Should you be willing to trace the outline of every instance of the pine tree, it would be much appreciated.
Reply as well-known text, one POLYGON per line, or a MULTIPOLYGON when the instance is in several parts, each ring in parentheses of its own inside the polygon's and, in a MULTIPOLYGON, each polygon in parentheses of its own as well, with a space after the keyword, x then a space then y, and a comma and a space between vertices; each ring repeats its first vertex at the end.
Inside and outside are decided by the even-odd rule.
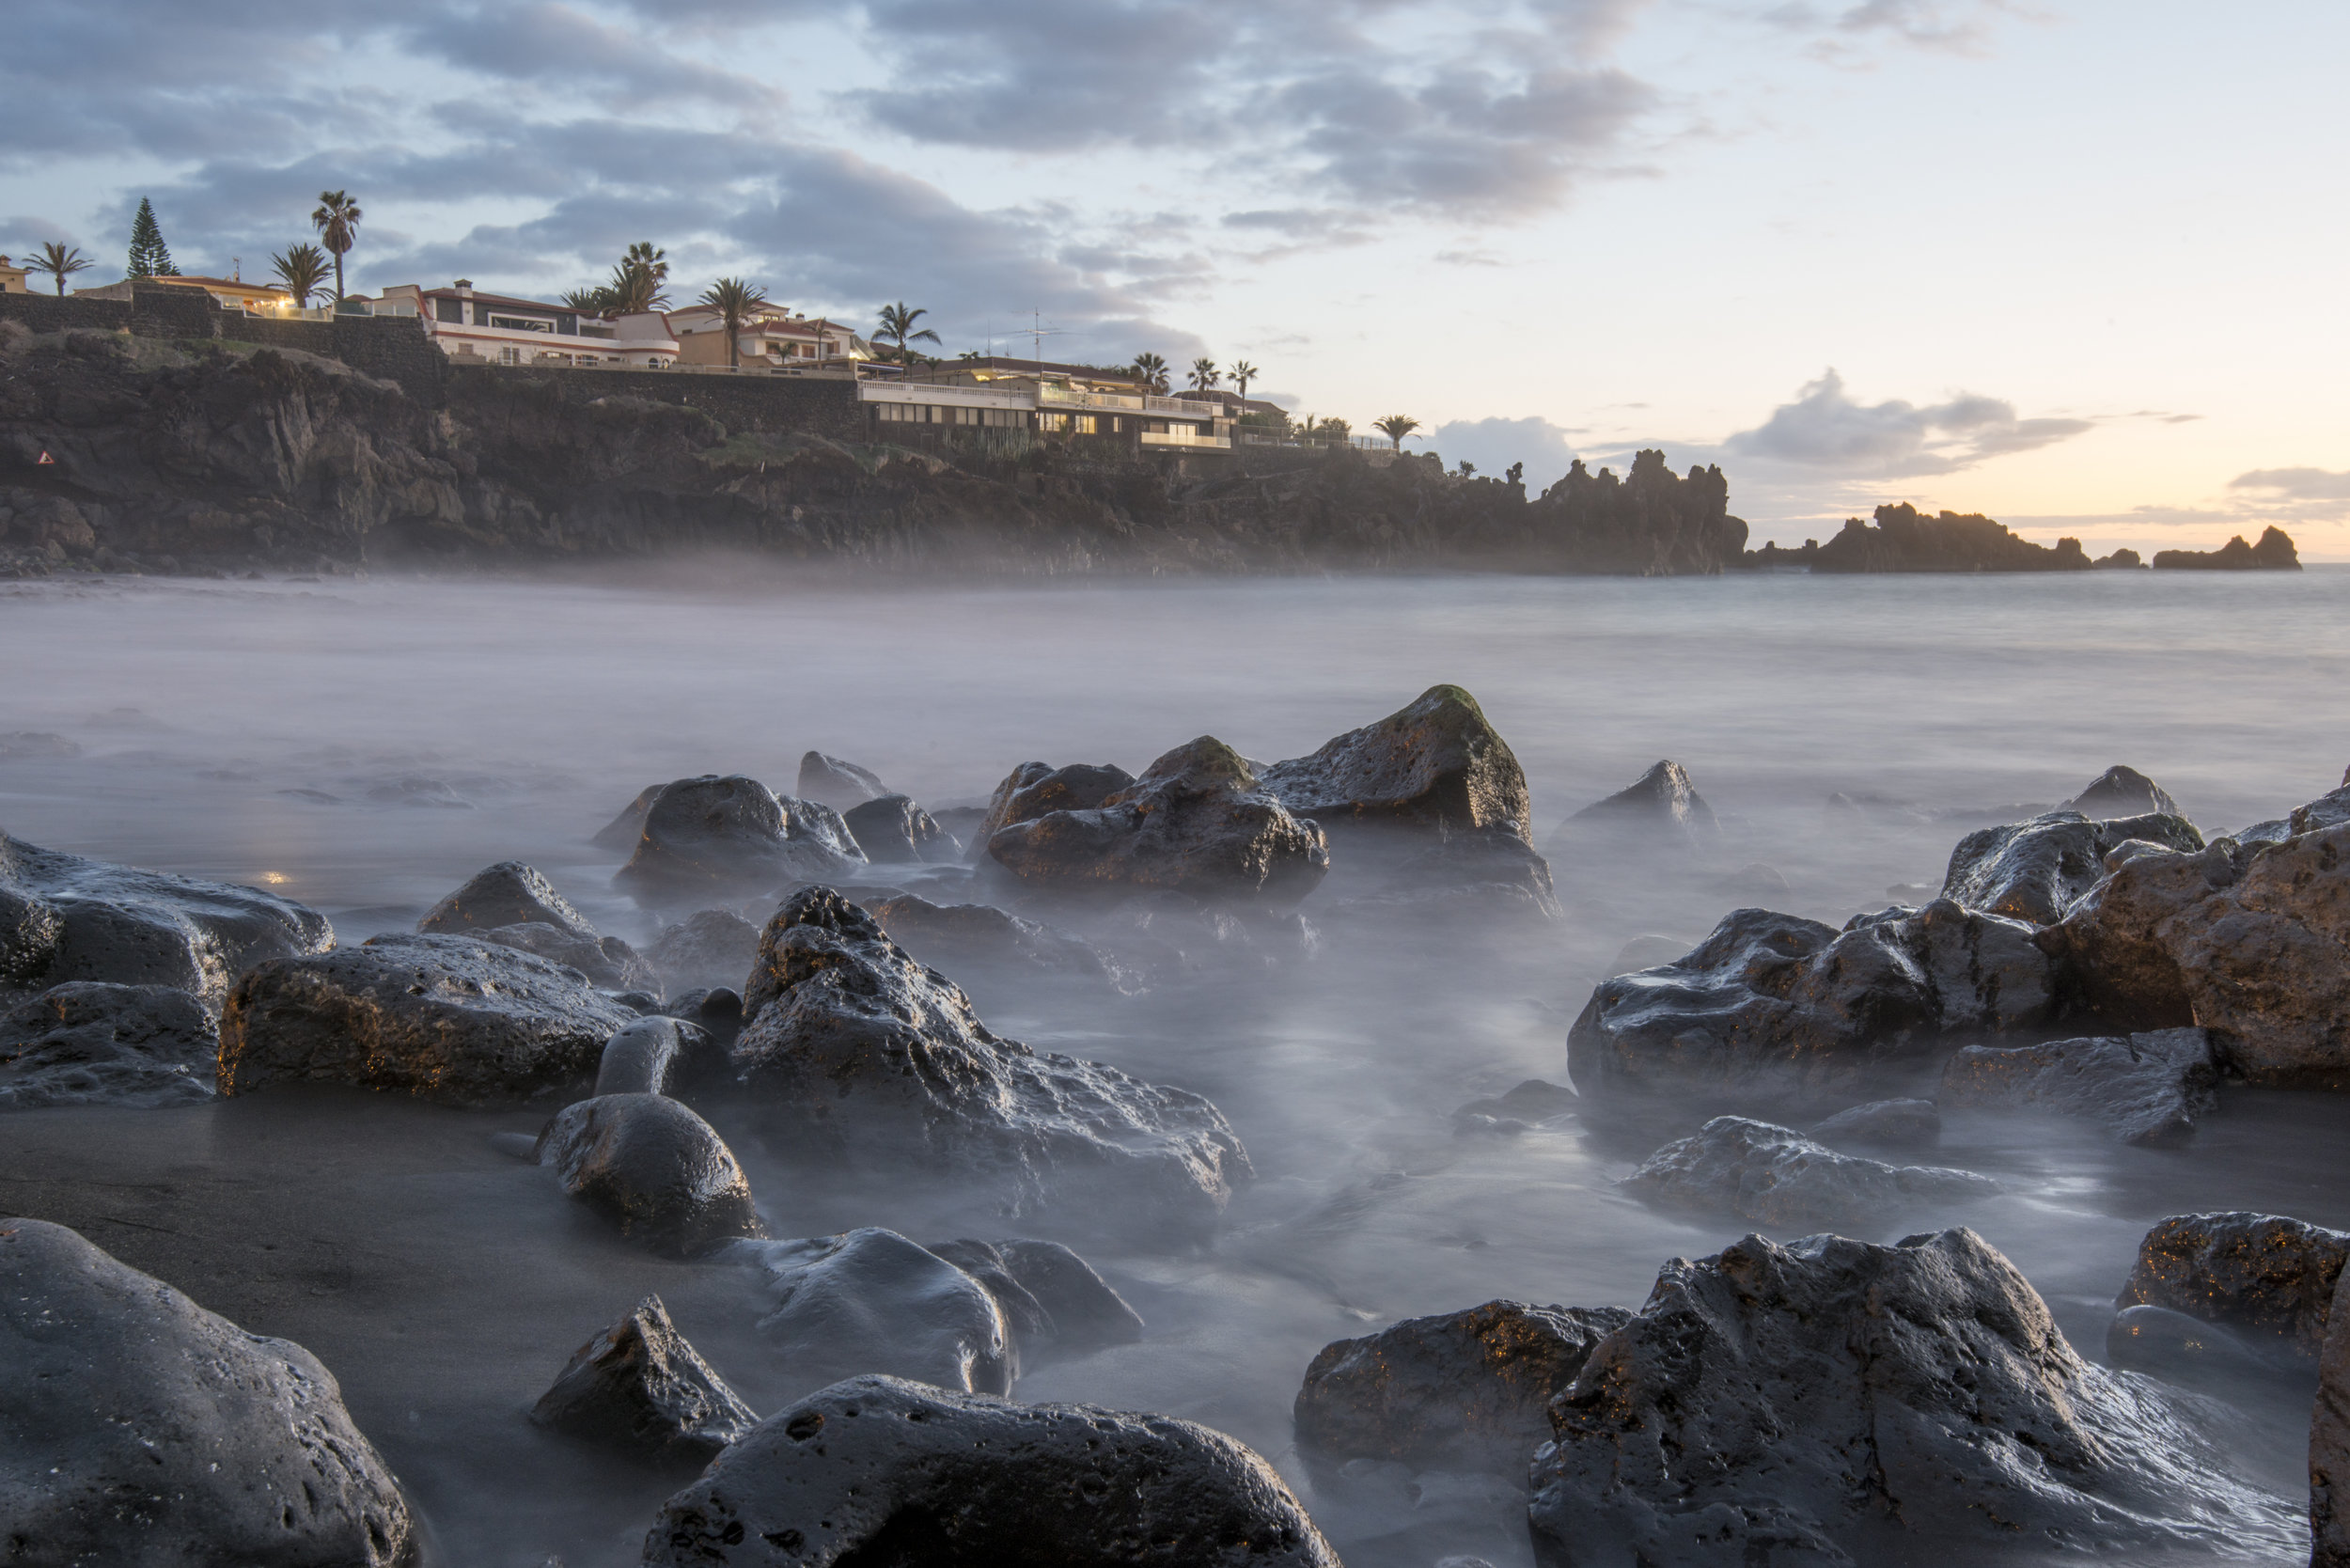
POLYGON ((128 275, 132 277, 178 276, 179 272, 171 258, 149 200, 143 196, 133 225, 129 253, 128 275))

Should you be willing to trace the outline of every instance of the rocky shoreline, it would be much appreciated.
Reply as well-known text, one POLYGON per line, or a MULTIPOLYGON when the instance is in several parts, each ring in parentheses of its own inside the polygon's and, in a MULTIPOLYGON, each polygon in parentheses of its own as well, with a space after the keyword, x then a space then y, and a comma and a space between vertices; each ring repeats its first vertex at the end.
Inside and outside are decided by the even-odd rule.
MULTIPOLYGON (((636 1466, 667 1497, 640 1526, 645 1564, 1011 1560, 1338 1563, 1339 1549, 1266 1452, 1173 1414, 1017 1396, 1024 1376, 1179 1332, 1097 1260, 1185 1260, 1226 1245, 1276 1269, 1301 1229, 1235 1237, 1228 1215, 1259 1170, 1215 1097, 998 1033, 964 980, 996 996, 1219 998, 1340 955, 1477 987, 1492 949, 1549 925, 1601 874, 1693 880, 1722 827, 1685 770, 1669 761, 1542 838, 1519 760, 1467 691, 1441 684, 1386 717, 1271 763, 1200 735, 1132 774, 1109 763, 1019 763, 980 809, 931 811, 854 762, 809 751, 789 794, 740 775, 654 783, 598 831, 653 939, 611 935, 527 863, 487 866, 402 931, 347 943, 323 916, 280 896, 0 841, 0 1117, 176 1117, 339 1093, 354 1123, 424 1110, 462 1121, 614 1259, 657 1258, 671 1293, 724 1292, 737 1326, 691 1342, 657 1293, 598 1324, 528 1412, 582 1471, 636 1466), (973 1229, 926 1239, 863 1219, 828 1235, 775 1230, 773 1172, 859 1202, 885 1175, 954 1197, 973 1229)), ((2350 1316, 2332 1316, 2350 1233, 2232 1209, 2171 1214, 2144 1235, 2092 1360, 2022 1271, 1966 1222, 2018 1179, 1921 1162, 1952 1117, 2064 1126, 2190 1158, 2226 1083, 2329 1095, 2350 1087, 2350 784, 2271 820, 2208 838, 2151 778, 2117 766, 2062 804, 1965 833, 1938 887, 1837 925, 1739 906, 1688 951, 1625 952, 1559 1042, 1573 1087, 1532 1080, 1451 1113, 1465 1146, 1568 1127, 1635 1139, 1656 1105, 1716 1106, 1698 1133, 1654 1147, 1617 1188, 1625 1203, 1808 1232, 1664 1262, 1641 1306, 1490 1299, 1334 1341, 1295 1372, 1294 1457, 1322 1497, 1498 1497, 1542 1567, 2024 1560, 2032 1549, 2152 1560, 2350 1561, 2334 1490, 2350 1448, 2350 1316), (2215 1388, 2265 1379, 2313 1391, 2306 1497, 2284 1497, 2245 1457, 2215 1388), (1919 1220, 1932 1226, 1888 1245, 1848 1236, 1919 1220)), ((0 1408, 37 1418, 0 1425, 0 1517, 28 1561, 158 1560, 196 1544, 295 1566, 432 1562, 431 1527, 316 1356, 239 1326, 47 1217, 0 1220, 0 1408)), ((1356 1561, 1433 1561, 1407 1529, 1356 1561)))

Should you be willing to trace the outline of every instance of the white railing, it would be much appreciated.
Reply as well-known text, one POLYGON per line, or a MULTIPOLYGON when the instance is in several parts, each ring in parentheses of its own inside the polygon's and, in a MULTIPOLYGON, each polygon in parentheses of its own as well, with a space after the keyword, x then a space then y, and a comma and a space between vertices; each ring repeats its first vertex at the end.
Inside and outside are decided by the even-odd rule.
POLYGON ((1171 414, 1197 418, 1224 417, 1226 411, 1221 404, 1196 401, 1178 398, 1151 395, 1140 400, 1147 411, 1171 414))
POLYGON ((1180 428, 1163 432, 1143 431, 1139 438, 1143 446, 1175 446, 1229 450, 1232 445, 1230 437, 1200 433, 1189 428, 1180 428))
POLYGON ((1150 400, 1137 395, 1081 391, 1047 383, 1036 387, 1035 397, 1038 404, 1125 412, 1142 410, 1150 400))
POLYGON ((967 406, 1029 409, 1036 406, 1036 398, 1027 388, 1004 388, 859 381, 860 401, 942 406, 967 406))

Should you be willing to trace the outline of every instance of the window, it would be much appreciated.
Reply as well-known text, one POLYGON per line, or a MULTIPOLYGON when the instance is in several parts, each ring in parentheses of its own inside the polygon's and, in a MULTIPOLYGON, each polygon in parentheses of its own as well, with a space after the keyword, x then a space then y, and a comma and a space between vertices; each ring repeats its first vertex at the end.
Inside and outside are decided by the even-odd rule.
POLYGON ((1067 414, 1055 412, 1047 412, 1039 414, 1039 428, 1044 431, 1064 433, 1068 431, 1070 417, 1067 414))
POLYGON ((503 365, 513 366, 521 364, 520 349, 512 346, 503 346, 498 349, 497 363, 503 365))
POLYGON ((1089 435, 1097 433, 1097 416, 1089 414, 1075 415, 1075 434, 1089 435))
POLYGON ((509 316, 491 316, 487 324, 494 328, 544 333, 553 333, 553 322, 540 319, 513 317, 509 316))
POLYGON ((438 321, 455 324, 463 324, 463 301, 454 299, 438 299, 433 302, 435 318, 438 321))

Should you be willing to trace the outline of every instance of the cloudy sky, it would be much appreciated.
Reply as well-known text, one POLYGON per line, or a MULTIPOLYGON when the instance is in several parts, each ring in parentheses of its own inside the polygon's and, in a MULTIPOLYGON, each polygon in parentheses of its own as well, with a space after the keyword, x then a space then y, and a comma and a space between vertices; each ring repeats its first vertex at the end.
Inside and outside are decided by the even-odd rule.
POLYGON ((2313 558, 2350 557, 2350 399, 2342 391, 2350 222, 2342 197, 2350 6, 2312 0, 1540 0, 1480 5, 1384 0, 318 0, 301 8, 237 0, 17 0, 0 55, 0 250, 61 238, 118 267, 136 201, 151 196, 182 270, 265 272, 267 254, 301 239, 321 188, 346 187, 365 208, 353 287, 470 277, 486 289, 544 296, 600 278, 632 240, 666 245, 682 295, 738 272, 796 307, 866 323, 885 300, 926 306, 948 351, 1018 347, 1040 319, 1055 357, 1252 360, 1260 391, 1313 415, 1417 416, 1446 456, 1548 482, 1576 455, 1599 464, 1659 445, 1676 465, 1720 462, 1757 535, 1795 542, 1888 499, 1995 515, 2036 538, 2079 533, 2093 548, 2201 546, 2279 521, 2313 558))

